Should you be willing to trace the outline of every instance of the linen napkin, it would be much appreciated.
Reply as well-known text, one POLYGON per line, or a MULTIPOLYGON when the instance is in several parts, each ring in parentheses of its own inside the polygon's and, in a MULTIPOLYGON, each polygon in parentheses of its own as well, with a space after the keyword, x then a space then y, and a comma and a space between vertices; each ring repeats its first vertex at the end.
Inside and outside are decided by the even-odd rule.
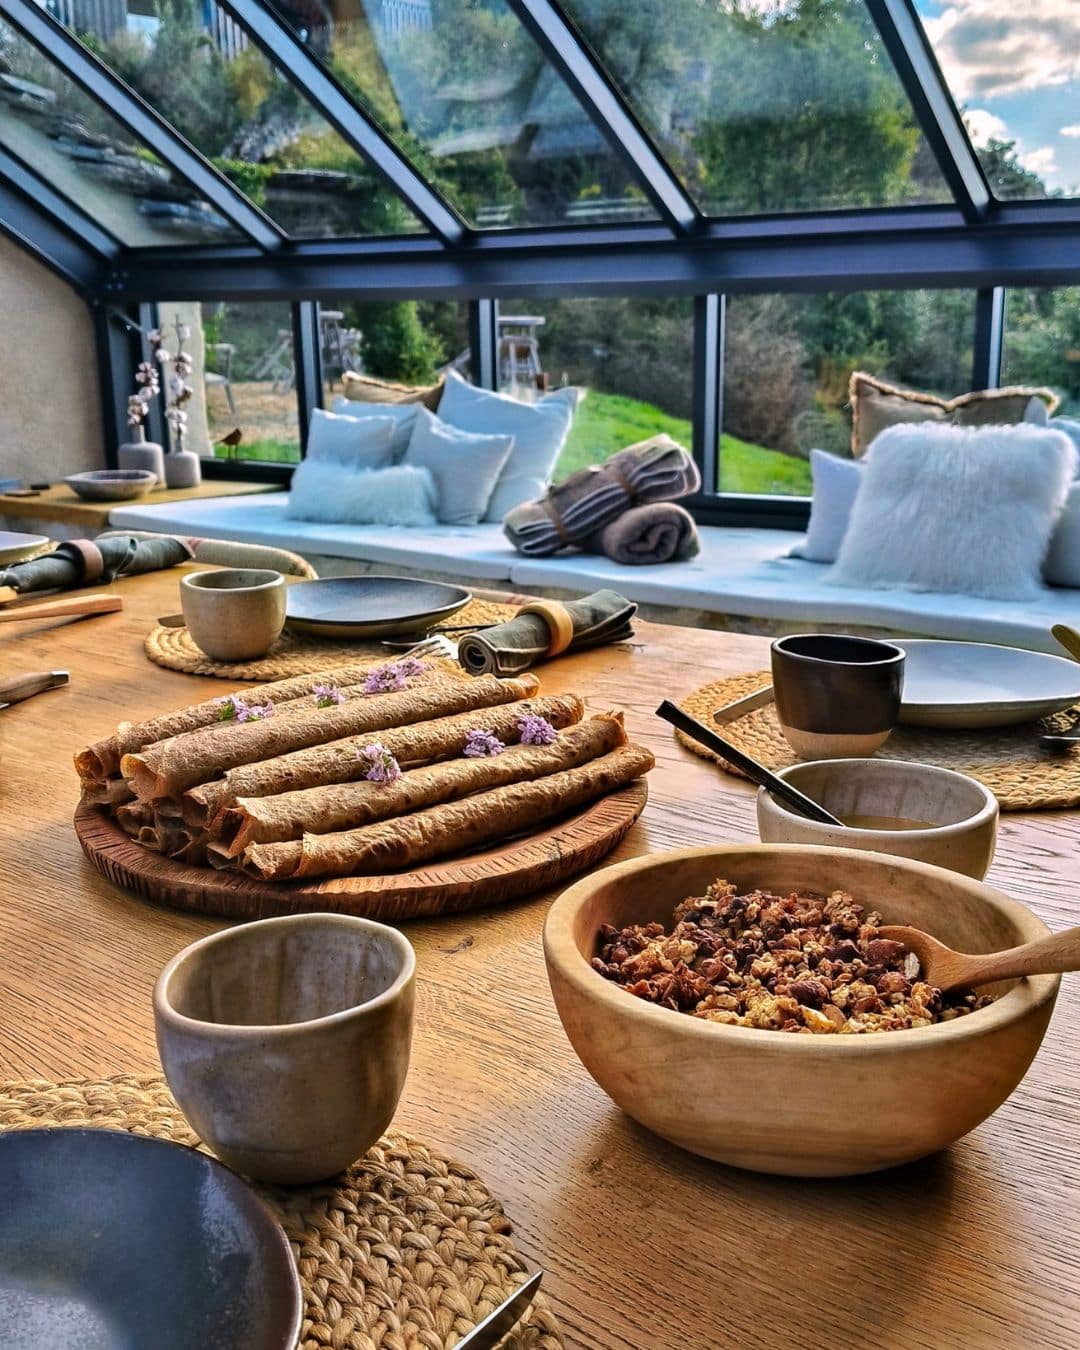
MULTIPOLYGON (((550 646, 551 630, 541 615, 530 613, 518 615, 502 624, 464 635, 459 643, 458 661, 472 675, 494 674, 502 677, 518 674, 544 658, 550 646)), ((567 651, 573 652, 629 639, 633 634, 632 621, 638 606, 612 590, 603 589, 579 600, 568 602, 564 606, 572 621, 574 634, 567 651)))

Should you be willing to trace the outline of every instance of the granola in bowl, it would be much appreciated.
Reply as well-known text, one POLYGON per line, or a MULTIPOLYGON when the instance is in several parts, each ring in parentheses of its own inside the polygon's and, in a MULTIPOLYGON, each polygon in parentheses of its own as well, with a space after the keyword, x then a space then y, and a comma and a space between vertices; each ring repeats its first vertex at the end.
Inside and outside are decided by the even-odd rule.
POLYGON ((781 896, 758 890, 740 896, 735 885, 717 879, 703 896, 687 898, 675 908, 671 933, 658 922, 618 929, 606 924, 601 927, 599 955, 591 960, 595 970, 643 1000, 716 1023, 804 1034, 862 1034, 929 1026, 967 1014, 991 1003, 991 997, 958 990, 946 995, 920 978, 919 960, 900 943, 880 937, 881 916, 856 903, 850 894, 837 890, 827 897, 808 892, 781 896))

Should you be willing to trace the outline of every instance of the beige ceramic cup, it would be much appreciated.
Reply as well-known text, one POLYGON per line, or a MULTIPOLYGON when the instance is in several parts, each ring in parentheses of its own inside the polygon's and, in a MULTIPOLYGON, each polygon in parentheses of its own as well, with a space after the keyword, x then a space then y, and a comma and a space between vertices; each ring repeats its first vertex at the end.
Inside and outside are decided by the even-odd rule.
POLYGON ((227 929, 192 944, 167 963, 156 984, 153 999, 159 1053, 168 1084, 193 1129, 225 1164, 257 1180, 289 1184, 309 1183, 332 1176, 363 1155, 388 1127, 396 1109, 408 1070, 414 1012, 415 958, 410 942, 396 929, 356 917, 319 912, 266 920, 227 929))
POLYGON ((280 635, 284 626, 286 609, 286 590, 284 578, 280 573, 267 569, 226 568, 195 572, 182 577, 180 584, 181 604, 186 625, 194 641, 207 656, 217 661, 243 661, 263 656, 280 635))

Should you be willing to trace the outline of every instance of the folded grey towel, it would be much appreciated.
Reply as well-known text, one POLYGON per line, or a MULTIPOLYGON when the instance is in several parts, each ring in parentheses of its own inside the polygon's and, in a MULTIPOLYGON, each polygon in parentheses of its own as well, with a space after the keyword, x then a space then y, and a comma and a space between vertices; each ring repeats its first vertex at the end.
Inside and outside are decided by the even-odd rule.
POLYGON ((544 498, 513 508, 504 519, 504 532, 515 548, 523 554, 538 556, 552 554, 569 545, 581 545, 634 504, 676 499, 700 488, 700 473, 687 451, 666 435, 660 435, 618 452, 602 464, 579 471, 551 489, 544 498))
POLYGON ((700 552, 700 537, 692 516, 682 507, 672 502, 656 502, 628 509, 588 540, 586 546, 589 552, 602 553, 615 562, 626 565, 653 565, 692 558, 700 552))

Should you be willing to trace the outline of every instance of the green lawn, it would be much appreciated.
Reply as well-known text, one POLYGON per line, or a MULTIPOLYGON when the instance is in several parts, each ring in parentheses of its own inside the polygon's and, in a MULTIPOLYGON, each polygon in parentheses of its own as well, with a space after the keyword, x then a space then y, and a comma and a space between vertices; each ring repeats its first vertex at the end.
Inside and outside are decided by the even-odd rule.
MULTIPOLYGON (((664 432, 689 450, 691 446, 691 421, 672 416, 648 403, 621 396, 590 390, 579 408, 554 475, 559 482, 577 469, 601 462, 626 446, 664 432)), ((808 463, 724 434, 721 449, 721 488, 728 492, 810 495, 811 481, 808 463)))
POLYGON ((240 459, 246 461, 285 463, 295 464, 299 462, 299 446, 295 441, 289 442, 271 438, 264 438, 248 443, 244 443, 235 450, 227 446, 219 445, 214 448, 214 457, 221 459, 240 459))

